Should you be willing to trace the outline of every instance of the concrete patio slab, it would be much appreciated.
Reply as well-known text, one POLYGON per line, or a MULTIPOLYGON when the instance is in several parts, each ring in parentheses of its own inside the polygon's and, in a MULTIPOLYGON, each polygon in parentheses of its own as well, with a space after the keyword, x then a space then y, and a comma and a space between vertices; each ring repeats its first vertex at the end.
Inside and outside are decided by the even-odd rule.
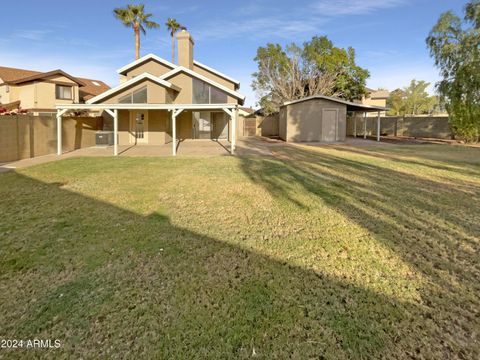
MULTIPOLYGON (((31 158, 3 164, 0 164, 0 172, 4 172, 12 170, 72 157, 91 156, 113 156, 113 146, 107 147, 89 147, 65 153, 59 156, 53 154, 31 158)), ((230 143, 226 141, 198 140, 185 140, 178 143, 177 148, 177 157, 190 156, 230 156, 230 143)), ((136 157, 147 157, 172 156, 172 148, 171 144, 165 144, 163 145, 127 145, 119 146, 119 156, 136 157)), ((255 137, 253 138, 244 138, 237 140, 236 156, 263 155, 272 155, 270 148, 274 144, 263 138, 255 137)))

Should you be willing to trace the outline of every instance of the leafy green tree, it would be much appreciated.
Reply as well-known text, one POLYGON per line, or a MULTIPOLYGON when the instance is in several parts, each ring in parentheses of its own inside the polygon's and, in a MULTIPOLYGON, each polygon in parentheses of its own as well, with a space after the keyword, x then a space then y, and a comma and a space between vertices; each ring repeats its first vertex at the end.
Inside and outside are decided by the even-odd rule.
POLYGON ((165 24, 170 34, 172 42, 172 63, 175 63, 175 33, 182 29, 186 29, 186 27, 177 22, 177 20, 173 18, 168 18, 167 22, 165 24))
POLYGON ((144 5, 127 5, 127 8, 115 8, 113 11, 115 17, 119 20, 127 27, 133 28, 134 32, 135 40, 135 59, 138 59, 140 56, 140 30, 145 36, 146 32, 146 28, 152 29, 157 28, 161 25, 148 19, 153 15, 150 13, 145 14, 144 9, 144 5))
POLYGON ((355 63, 355 52, 351 47, 347 50, 335 47, 332 42, 325 37, 315 37, 309 42, 304 43, 302 47, 292 44, 284 48, 278 44, 268 44, 264 47, 258 47, 255 59, 258 65, 258 71, 253 74, 252 88, 256 91, 260 99, 259 103, 267 114, 277 111, 283 102, 302 98, 306 96, 316 95, 337 96, 349 100, 360 99, 366 93, 365 82, 369 75, 368 71, 359 67, 355 63))
POLYGON ((389 97, 387 100, 387 107, 389 108, 388 115, 398 116, 406 114, 405 113, 405 92, 401 89, 396 89, 390 93, 389 97))
POLYGON ((432 114, 436 112, 442 112, 442 105, 438 97, 439 96, 431 96, 426 92, 426 88, 431 84, 424 81, 418 81, 414 79, 411 82, 409 86, 402 89, 397 89, 391 92, 387 101, 387 107, 389 108, 388 115, 394 116, 409 115, 432 114))
POLYGON ((430 97, 426 90, 430 83, 423 81, 417 81, 413 79, 408 87, 404 88, 404 95, 405 93, 404 103, 405 113, 411 115, 417 115, 427 113, 429 109, 429 104, 431 104, 430 97))
POLYGON ((310 42, 304 43, 304 59, 315 63, 323 72, 336 74, 335 88, 333 92, 341 94, 341 97, 350 101, 361 99, 366 93, 366 80, 370 75, 368 71, 355 64, 355 50, 350 47, 346 49, 335 47, 332 42, 325 36, 314 36, 310 42))
POLYGON ((467 3, 464 9, 464 21, 451 11, 442 14, 426 40, 431 54, 440 70, 443 80, 436 85, 444 103, 449 114, 450 122, 455 133, 470 141, 480 141, 480 0, 472 0, 467 3))

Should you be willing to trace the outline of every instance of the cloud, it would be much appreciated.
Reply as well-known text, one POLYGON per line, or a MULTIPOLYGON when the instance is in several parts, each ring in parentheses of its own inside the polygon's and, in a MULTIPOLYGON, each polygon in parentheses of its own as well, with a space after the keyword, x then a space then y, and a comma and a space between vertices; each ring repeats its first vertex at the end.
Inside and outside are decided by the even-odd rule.
POLYGON ((207 39, 212 40, 237 38, 247 36, 251 38, 268 38, 272 36, 287 39, 293 39, 296 35, 321 31, 320 26, 325 23, 325 19, 306 19, 296 20, 283 17, 263 17, 259 18, 234 21, 216 21, 210 26, 201 26, 207 30, 195 29, 197 39, 207 39))
POLYGON ((20 30, 15 32, 9 37, 12 39, 22 39, 38 41, 44 39, 46 35, 47 35, 52 32, 49 30, 20 30))
POLYGON ((328 0, 319 0, 311 7, 314 11, 325 16, 329 16, 332 17, 342 15, 356 15, 367 14, 376 11, 396 7, 405 4, 405 0, 338 0, 334 1, 328 0))

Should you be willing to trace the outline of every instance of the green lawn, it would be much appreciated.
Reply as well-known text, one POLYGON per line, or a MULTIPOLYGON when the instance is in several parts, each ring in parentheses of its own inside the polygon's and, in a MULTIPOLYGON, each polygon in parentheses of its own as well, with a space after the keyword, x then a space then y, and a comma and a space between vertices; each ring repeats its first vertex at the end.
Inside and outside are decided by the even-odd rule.
POLYGON ((420 145, 359 148, 337 146, 316 148, 277 146, 273 157, 139 158, 73 158, 0 175, 0 339, 61 339, 62 347, 56 350, 0 350, 0 357, 91 358, 181 358, 299 358, 359 359, 380 358, 480 359, 480 148, 441 145, 420 145))

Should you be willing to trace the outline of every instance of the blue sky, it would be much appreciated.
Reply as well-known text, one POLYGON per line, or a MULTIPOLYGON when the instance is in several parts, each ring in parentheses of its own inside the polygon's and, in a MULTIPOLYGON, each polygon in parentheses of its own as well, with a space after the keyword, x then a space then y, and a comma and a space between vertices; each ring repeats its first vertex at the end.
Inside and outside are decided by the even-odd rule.
MULTIPOLYGON (((247 105, 255 105, 255 93, 250 89, 251 75, 256 69, 254 59, 257 48, 269 42, 284 44, 309 40, 314 35, 326 35, 338 46, 356 48, 358 65, 368 68, 371 75, 367 85, 371 87, 385 87, 390 90, 405 86, 414 78, 434 83, 439 78, 425 45, 425 38, 441 13, 451 9, 460 15, 466 0, 363 0, 261 1, 184 1, 180 8, 175 1, 144 0, 147 9, 162 26, 159 30, 150 31, 142 40, 141 54, 152 53, 171 60, 170 39, 164 24, 167 17, 174 17, 188 28, 195 40, 195 59, 241 81, 241 92, 247 96, 247 105)), ((18 0, 2 3, 2 13, 7 14, 0 23, 0 65, 45 71, 60 68, 74 75, 102 79, 112 86, 118 83, 116 70, 134 59, 133 32, 119 23, 112 15, 112 8, 135 2, 107 0, 58 1, 54 0, 32 1, 18 0)))

